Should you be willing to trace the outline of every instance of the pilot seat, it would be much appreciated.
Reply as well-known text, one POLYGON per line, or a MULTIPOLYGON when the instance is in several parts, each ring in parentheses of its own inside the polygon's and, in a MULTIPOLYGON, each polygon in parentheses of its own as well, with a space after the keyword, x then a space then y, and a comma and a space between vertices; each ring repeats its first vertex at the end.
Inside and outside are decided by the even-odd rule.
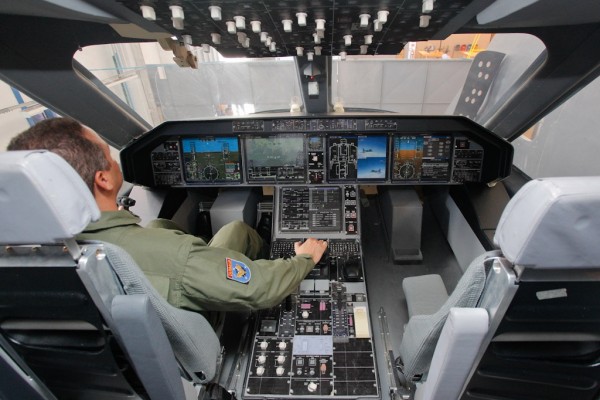
POLYGON ((494 240, 499 250, 486 253, 472 262, 449 297, 440 276, 429 275, 406 278, 403 283, 410 318, 404 330, 398 361, 406 387, 417 381, 415 399, 498 398, 559 399, 563 398, 596 399, 600 391, 599 339, 600 323, 598 318, 600 282, 600 177, 565 177, 533 180, 524 185, 508 203, 499 221, 494 240))
POLYGON ((0 398, 28 399, 129 399, 176 400, 201 398, 207 386, 218 374, 221 350, 218 337, 202 315, 172 307, 155 291, 131 257, 117 246, 98 242, 77 243, 74 237, 91 222, 99 218, 100 213, 92 195, 80 177, 61 157, 46 151, 17 151, 0 153, 0 242, 4 246, 0 253, 0 398))

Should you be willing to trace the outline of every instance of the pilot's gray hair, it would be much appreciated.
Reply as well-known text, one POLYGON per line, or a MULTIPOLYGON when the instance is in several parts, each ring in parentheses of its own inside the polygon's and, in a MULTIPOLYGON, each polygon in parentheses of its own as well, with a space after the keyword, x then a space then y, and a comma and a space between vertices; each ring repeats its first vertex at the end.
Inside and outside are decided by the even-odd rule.
POLYGON ((101 147, 83 136, 83 125, 71 118, 54 118, 41 121, 13 138, 8 145, 7 150, 31 150, 46 149, 62 157, 77 171, 93 194, 95 174, 98 171, 104 171, 110 169, 110 162, 106 158, 101 147))

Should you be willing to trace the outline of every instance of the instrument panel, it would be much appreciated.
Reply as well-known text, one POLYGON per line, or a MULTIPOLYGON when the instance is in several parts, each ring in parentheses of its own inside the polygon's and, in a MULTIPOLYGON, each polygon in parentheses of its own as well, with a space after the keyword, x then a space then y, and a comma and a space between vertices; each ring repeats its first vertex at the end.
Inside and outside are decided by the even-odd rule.
POLYGON ((218 185, 304 185, 373 183, 380 184, 459 184, 467 182, 490 182, 508 176, 512 162, 512 145, 466 118, 450 117, 355 117, 297 118, 165 122, 122 149, 121 158, 125 179, 130 182, 150 187, 188 187, 218 185))

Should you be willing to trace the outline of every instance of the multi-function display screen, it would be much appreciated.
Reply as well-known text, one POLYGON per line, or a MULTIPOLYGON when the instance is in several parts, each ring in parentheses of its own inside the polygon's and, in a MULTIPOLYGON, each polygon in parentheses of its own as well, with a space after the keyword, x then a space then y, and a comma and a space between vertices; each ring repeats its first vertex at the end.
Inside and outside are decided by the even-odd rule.
POLYGON ((383 135, 373 136, 346 135, 344 136, 332 136, 328 138, 327 148, 328 162, 328 176, 330 181, 384 181, 387 177, 387 155, 388 137, 383 135))
POLYGON ((450 163, 452 151, 452 137, 448 135, 408 135, 404 136, 393 136, 393 142, 392 181, 399 181, 444 182, 449 180, 450 176, 450 163))
POLYGON ((249 137, 245 138, 245 144, 246 166, 247 178, 249 182, 305 182, 307 174, 306 169, 306 158, 305 139, 303 135, 274 135, 272 136, 249 137))
POLYGON ((297 187, 282 187, 280 195, 281 210, 280 221, 280 229, 282 232, 305 231, 315 232, 338 231, 342 230, 342 212, 343 208, 341 187, 313 187, 299 186, 297 187))
POLYGON ((241 182, 241 159, 238 138, 233 136, 228 136, 224 137, 185 138, 181 140, 183 163, 183 169, 184 177, 187 182, 241 182))

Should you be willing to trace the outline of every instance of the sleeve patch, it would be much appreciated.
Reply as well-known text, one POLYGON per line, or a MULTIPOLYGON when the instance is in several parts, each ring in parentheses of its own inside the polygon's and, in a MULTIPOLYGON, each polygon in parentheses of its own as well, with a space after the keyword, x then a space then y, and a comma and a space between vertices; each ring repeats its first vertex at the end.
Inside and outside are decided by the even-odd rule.
POLYGON ((229 258, 226 258, 226 275, 227 279, 235 281, 241 283, 246 284, 250 281, 251 277, 251 271, 247 265, 240 261, 229 258))

